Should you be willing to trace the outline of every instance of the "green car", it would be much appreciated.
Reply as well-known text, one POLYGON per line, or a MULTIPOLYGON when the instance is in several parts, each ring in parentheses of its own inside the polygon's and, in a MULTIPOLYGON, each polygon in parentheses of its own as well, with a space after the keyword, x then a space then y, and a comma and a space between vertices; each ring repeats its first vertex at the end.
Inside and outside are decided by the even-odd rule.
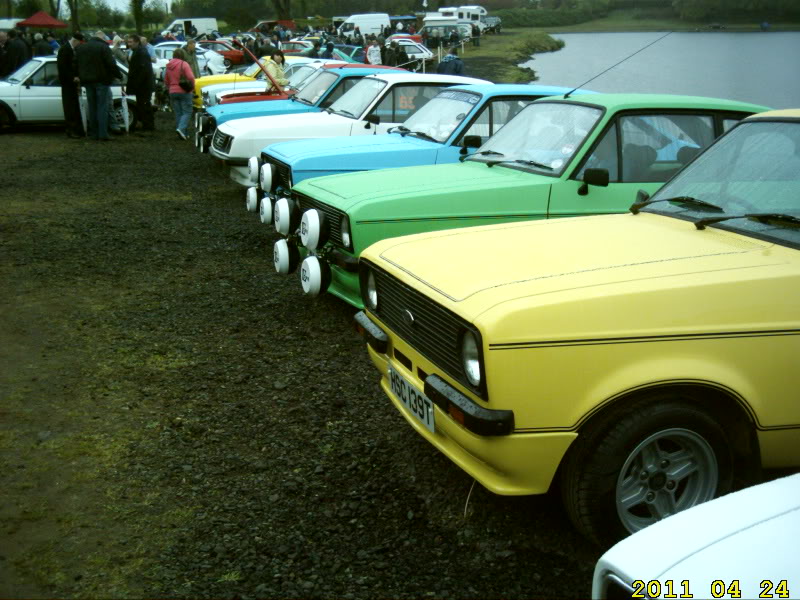
MULTIPOLYGON (((379 240, 422 232, 510 221, 623 212, 634 202, 639 189, 652 193, 736 122, 767 107, 742 102, 687 96, 629 94, 594 94, 590 96, 547 98, 530 104, 462 163, 400 168, 307 179, 294 187, 290 198, 280 198, 274 206, 274 228, 285 237, 275 242, 274 261, 277 272, 287 274, 300 267, 300 281, 306 294, 315 295, 327 291, 362 309, 356 260, 364 248, 379 240)), ((479 114, 471 128, 478 132, 484 125, 479 114)), ((472 139, 468 128, 464 143, 472 139)))

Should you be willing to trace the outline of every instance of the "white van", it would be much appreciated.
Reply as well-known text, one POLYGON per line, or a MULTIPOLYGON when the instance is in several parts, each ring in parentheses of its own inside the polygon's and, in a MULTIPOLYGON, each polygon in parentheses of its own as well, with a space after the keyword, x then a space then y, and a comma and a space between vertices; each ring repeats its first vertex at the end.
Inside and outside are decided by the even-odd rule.
POLYGON ((338 34, 345 37, 349 40, 352 38, 355 28, 358 27, 362 36, 365 36, 370 33, 377 35, 381 33, 382 28, 390 27, 390 21, 388 13, 367 13, 363 14, 350 15, 338 29, 338 34))
POLYGON ((166 35, 171 32, 174 35, 183 34, 188 37, 196 37, 205 34, 210 34, 218 30, 218 26, 216 18, 184 18, 174 20, 166 29, 161 32, 161 35, 166 35))
POLYGON ((7 19, 0 19, 0 31, 6 31, 15 28, 17 23, 25 19, 21 18, 11 18, 7 19))
POLYGON ((488 16, 488 11, 483 7, 476 5, 470 5, 466 6, 460 6, 458 9, 458 21, 463 23, 467 22, 480 28, 481 32, 486 28, 486 24, 483 21, 483 17, 488 16))

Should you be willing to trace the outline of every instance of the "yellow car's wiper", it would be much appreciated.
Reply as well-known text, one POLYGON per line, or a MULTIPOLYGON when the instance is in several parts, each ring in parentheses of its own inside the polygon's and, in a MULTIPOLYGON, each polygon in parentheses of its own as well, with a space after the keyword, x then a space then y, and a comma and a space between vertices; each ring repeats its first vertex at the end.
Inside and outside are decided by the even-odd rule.
POLYGON ((790 227, 800 227, 800 217, 779 213, 749 213, 747 214, 705 218, 694 222, 695 227, 699 230, 703 230, 706 226, 728 220, 746 218, 766 224, 784 225, 790 227))
POLYGON ((683 205, 702 211, 717 212, 724 212, 724 210, 720 207, 702 200, 689 196, 679 196, 671 198, 639 201, 634 203, 629 207, 629 211, 633 214, 638 214, 640 209, 651 204, 661 202, 671 202, 676 204, 683 205))

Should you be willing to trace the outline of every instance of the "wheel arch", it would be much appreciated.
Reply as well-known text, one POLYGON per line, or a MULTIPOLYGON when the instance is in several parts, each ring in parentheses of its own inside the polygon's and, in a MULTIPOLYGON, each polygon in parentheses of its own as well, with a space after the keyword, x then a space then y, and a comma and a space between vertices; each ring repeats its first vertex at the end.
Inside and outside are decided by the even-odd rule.
POLYGON ((5 111, 9 116, 10 120, 8 125, 12 126, 18 121, 17 116, 14 110, 4 101, 0 99, 0 110, 5 111))
POLYGON ((599 427, 603 427, 621 411, 627 412, 648 402, 656 395, 673 393, 677 398, 683 398, 690 401, 720 422, 728 433, 731 441, 731 448, 736 458, 737 466, 736 472, 743 475, 735 483, 736 489, 751 484, 760 472, 761 458, 760 446, 757 434, 759 427, 757 416, 745 399, 732 389, 707 381, 693 381, 668 381, 656 383, 624 391, 610 398, 585 417, 578 425, 577 434, 599 427))

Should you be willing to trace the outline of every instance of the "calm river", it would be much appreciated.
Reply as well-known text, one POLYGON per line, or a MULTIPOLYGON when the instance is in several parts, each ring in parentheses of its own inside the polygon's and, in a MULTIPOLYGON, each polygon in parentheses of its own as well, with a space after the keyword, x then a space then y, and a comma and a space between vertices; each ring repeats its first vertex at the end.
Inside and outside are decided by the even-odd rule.
MULTIPOLYGON (((800 108, 800 32, 737 33, 713 32, 673 33, 586 85, 587 89, 602 92, 638 92, 686 94, 726 98, 757 103, 776 108, 800 108)), ((578 86, 627 56, 663 36, 665 32, 583 33, 553 34, 567 43, 559 52, 535 54, 535 59, 521 65, 533 68, 539 76, 537 83, 551 85, 578 86)))

